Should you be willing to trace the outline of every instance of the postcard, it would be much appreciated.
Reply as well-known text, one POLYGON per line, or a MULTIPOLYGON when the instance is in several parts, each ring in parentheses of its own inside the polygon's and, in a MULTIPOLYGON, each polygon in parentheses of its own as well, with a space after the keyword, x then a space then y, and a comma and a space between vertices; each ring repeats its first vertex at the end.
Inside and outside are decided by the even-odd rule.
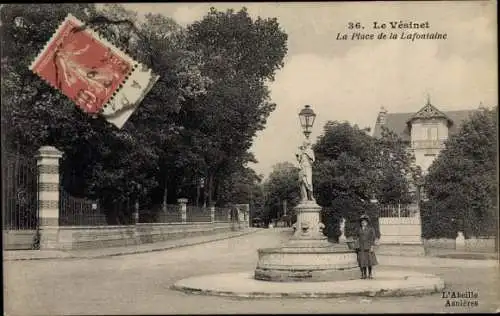
POLYGON ((2 186, 4 315, 63 315, 236 314, 492 313, 500 311, 498 172, 498 42, 496 1, 307 2, 12 4, 0 4, 2 112, 2 186))

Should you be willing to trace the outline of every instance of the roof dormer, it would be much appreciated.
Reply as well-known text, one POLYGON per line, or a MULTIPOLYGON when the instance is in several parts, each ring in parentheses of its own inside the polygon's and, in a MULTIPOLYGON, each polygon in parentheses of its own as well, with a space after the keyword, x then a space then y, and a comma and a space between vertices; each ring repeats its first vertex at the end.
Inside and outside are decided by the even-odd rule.
POLYGON ((453 121, 447 116, 442 112, 432 105, 430 101, 430 97, 428 95, 427 101, 425 106, 423 107, 408 119, 406 123, 411 126, 412 122, 416 120, 422 120, 427 121, 425 120, 440 119, 444 119, 447 121, 447 125, 448 127, 452 125, 453 121))

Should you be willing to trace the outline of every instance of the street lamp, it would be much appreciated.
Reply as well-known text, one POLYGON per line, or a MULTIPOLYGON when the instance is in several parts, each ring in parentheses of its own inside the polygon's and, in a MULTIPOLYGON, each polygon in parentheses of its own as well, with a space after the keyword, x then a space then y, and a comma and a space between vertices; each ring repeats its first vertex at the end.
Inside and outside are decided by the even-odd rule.
POLYGON ((306 138, 308 139, 312 129, 316 116, 316 115, 309 105, 305 105, 303 109, 300 111, 299 116, 301 125, 303 129, 303 132, 306 138))

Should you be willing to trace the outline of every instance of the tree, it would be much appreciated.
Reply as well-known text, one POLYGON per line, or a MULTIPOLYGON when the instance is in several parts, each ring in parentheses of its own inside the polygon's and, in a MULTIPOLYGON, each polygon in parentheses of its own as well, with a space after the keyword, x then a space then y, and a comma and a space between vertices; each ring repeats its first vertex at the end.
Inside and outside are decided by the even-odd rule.
POLYGON ((156 16, 149 16, 142 26, 146 35, 136 28, 135 15, 125 10, 105 10, 99 14, 93 5, 81 4, 71 4, 55 5, 44 4, 36 6, 6 5, 1 9, 2 55, 2 126, 6 149, 30 157, 41 145, 53 145, 65 152, 61 166, 64 188, 74 195, 101 199, 111 224, 120 220, 107 209, 118 201, 142 195, 143 200, 151 199, 151 192, 159 186, 157 176, 163 151, 157 150, 159 143, 170 140, 165 135, 175 135, 178 129, 168 123, 175 120, 170 118, 184 100, 194 98, 203 91, 205 78, 197 75, 194 54, 172 48, 166 52, 164 42, 151 34, 165 35, 157 32, 159 22, 156 16), (129 53, 152 68, 161 78, 142 102, 139 108, 122 130, 118 130, 101 118, 93 119, 86 115, 58 91, 50 87, 27 68, 69 12, 85 23, 95 24, 96 28, 118 46, 126 47, 129 53), (110 12, 114 12, 114 16, 106 17, 110 12), (150 24, 153 29, 148 31, 150 24))
POLYGON ((423 233, 425 238, 438 238, 442 237, 455 238, 458 231, 463 231, 466 238, 473 236, 498 236, 498 206, 497 202, 498 186, 497 154, 498 150, 497 138, 498 118, 498 107, 491 109, 482 109, 474 113, 461 127, 458 133, 447 140, 446 146, 430 167, 424 185, 429 201, 422 210, 423 224, 423 233))
POLYGON ((300 201, 299 172, 298 168, 291 163, 287 162, 282 162, 273 166, 273 170, 264 184, 265 206, 266 210, 264 216, 267 222, 274 218, 279 218, 283 213, 283 201, 287 200, 287 209, 291 210, 292 214, 286 214, 289 215, 293 215, 293 209, 300 201))
POLYGON ((222 193, 220 197, 222 204, 232 203, 243 204, 247 203, 254 204, 254 194, 259 191, 259 187, 262 179, 257 175, 253 169, 246 167, 242 167, 236 170, 222 183, 221 190, 222 193))
POLYGON ((375 208, 371 205, 370 200, 375 191, 377 170, 376 165, 378 148, 375 139, 368 135, 368 129, 361 129, 346 122, 329 121, 325 124, 324 131, 314 146, 316 160, 313 170, 314 175, 313 179, 315 195, 319 205, 324 207, 322 218, 325 224, 325 232, 330 238, 337 239, 339 234, 338 225, 341 217, 346 218, 346 236, 351 236, 357 226, 360 215, 365 213, 371 217, 378 235, 377 213, 375 208))
POLYGON ((135 14, 116 4, 105 5, 101 11, 88 4, 66 4, 29 6, 12 4, 1 7, 2 57, 2 134, 10 151, 32 156, 41 145, 52 145, 65 152, 61 166, 64 188, 75 196, 99 198, 105 207, 109 223, 119 223, 131 214, 115 214, 110 210, 117 202, 139 198, 144 208, 173 202, 179 197, 188 196, 197 185, 200 177, 207 179, 208 202, 223 196, 223 184, 254 157, 247 152, 257 131, 263 129, 266 119, 275 106, 269 100, 269 91, 264 82, 273 79, 275 71, 281 67, 286 50, 286 34, 281 31, 276 19, 251 19, 246 11, 221 13, 213 10, 201 20, 184 29, 171 19, 158 14, 148 14, 141 23, 135 14), (58 91, 50 87, 27 68, 69 12, 97 31, 110 41, 127 51, 133 58, 151 68, 160 78, 122 129, 118 129, 101 118, 90 118, 58 91))
POLYGON ((415 158, 410 149, 410 144, 402 140, 397 134, 383 126, 381 138, 376 140, 378 149, 376 166, 377 170, 376 177, 377 180, 375 196, 380 203, 391 204, 406 204, 414 201, 415 197, 411 195, 410 189, 415 187, 421 176, 421 172, 420 167, 415 164, 415 158))
POLYGON ((270 113, 274 110, 275 106, 269 99, 269 90, 264 82, 274 80, 274 73, 283 66, 283 60, 287 51, 286 46, 287 35, 281 30, 276 19, 252 19, 245 8, 237 12, 230 10, 221 13, 213 8, 203 19, 188 26, 187 32, 188 46, 191 51, 200 52, 205 62, 202 67, 202 74, 212 78, 212 84, 207 90, 207 94, 200 98, 200 102, 192 102, 189 107, 183 109, 186 127, 194 131, 192 140, 202 151, 197 153, 202 159, 196 171, 207 179, 208 202, 219 200, 223 181, 232 174, 232 172, 253 159, 248 153, 257 131, 262 130, 270 113))
MULTIPOLYGON (((71 193, 78 196, 99 197, 111 196, 118 199, 135 192, 135 186, 112 183, 116 180, 122 181, 139 169, 150 169, 151 153, 147 150, 132 150, 136 145, 125 131, 117 131, 110 128, 108 123, 103 120, 94 120, 75 107, 75 105, 58 91, 51 87, 28 69, 31 62, 50 38, 58 26, 69 13, 84 21, 93 18, 96 14, 95 6, 86 4, 71 4, 55 5, 43 4, 35 6, 15 5, 5 5, 1 10, 2 52, 2 125, 5 139, 4 150, 28 157, 33 156, 38 148, 43 145, 53 145, 64 152, 61 168, 63 175, 62 185, 71 193), (123 164, 130 160, 138 163, 123 170, 123 164)), ((148 185, 147 180, 139 175, 136 180, 148 185)))

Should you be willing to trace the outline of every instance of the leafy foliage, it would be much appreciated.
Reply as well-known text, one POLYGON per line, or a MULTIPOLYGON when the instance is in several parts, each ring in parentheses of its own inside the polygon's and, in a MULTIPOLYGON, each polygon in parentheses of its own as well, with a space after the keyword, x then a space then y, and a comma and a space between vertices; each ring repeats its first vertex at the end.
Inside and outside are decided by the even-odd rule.
POLYGON ((466 237, 477 236, 491 236, 498 233, 498 206, 497 202, 498 186, 497 177, 498 173, 497 164, 498 146, 497 142, 498 114, 498 107, 491 109, 482 109, 475 113, 462 125, 460 130, 457 134, 450 137, 446 143, 446 147, 432 164, 426 177, 424 186, 429 199, 427 205, 422 209, 423 223, 423 233, 425 238, 438 238, 442 237, 455 238, 458 231, 463 231, 466 237))
POLYGON ((375 196, 380 203, 391 204, 405 204, 410 203, 415 200, 415 196, 411 195, 410 189, 417 190, 416 186, 421 184, 421 180, 422 176, 420 167, 415 164, 415 158, 410 149, 410 144, 404 141, 394 132, 382 126, 382 133, 381 138, 377 140, 378 152, 376 165, 378 172, 376 173, 377 179, 376 191, 375 196))
POLYGON ((415 184, 420 178, 420 170, 414 163, 414 157, 408 149, 408 144, 404 143, 399 136, 384 128, 381 138, 376 139, 368 135, 369 129, 361 129, 346 122, 331 121, 326 123, 323 134, 318 140, 314 147, 317 159, 313 169, 315 193, 318 203, 324 207, 322 218, 325 224, 325 232, 330 238, 337 239, 340 234, 339 224, 342 217, 346 219, 346 224, 345 228, 346 236, 350 236, 358 226, 358 219, 361 214, 369 215, 379 238, 378 215, 378 209, 369 201, 374 197, 381 203, 409 203, 413 198, 410 194, 411 185, 415 184))
POLYGON ((265 203, 265 213, 263 214, 263 218, 267 224, 272 219, 280 218, 283 214, 283 201, 287 200, 287 209, 291 212, 286 214, 292 216, 293 216, 293 208, 298 204, 300 200, 299 175, 298 168, 291 163, 287 162, 283 162, 273 166, 273 170, 264 184, 264 193, 266 198, 265 203))
POLYGON ((205 95, 200 98, 199 102, 189 104, 182 113, 186 119, 186 126, 193 131, 192 138, 193 150, 201 159, 195 171, 208 179, 208 201, 219 200, 223 180, 246 163, 255 160, 248 153, 256 132, 263 129, 267 118, 276 106, 269 101, 269 91, 264 81, 274 79, 274 72, 283 66, 283 60, 287 50, 286 45, 287 36, 280 29, 276 19, 260 19, 252 20, 245 9, 235 12, 231 10, 220 12, 212 8, 208 14, 200 21, 187 27, 187 40, 189 49, 200 53, 205 62, 202 67, 202 74, 212 79, 212 84, 205 95))
POLYGON ((375 140, 364 130, 345 122, 330 121, 326 123, 323 133, 314 146, 316 160, 313 172, 314 190, 318 204, 325 207, 322 218, 325 222, 325 232, 332 238, 338 238, 338 224, 341 217, 346 218, 346 236, 352 235, 360 215, 367 213, 373 220, 377 214, 370 204, 370 199, 374 193, 375 179, 375 167, 377 148, 375 140))
POLYGON ((111 210, 113 205, 128 199, 140 199, 142 207, 149 207, 161 203, 174 203, 178 197, 190 196, 200 177, 207 178, 207 200, 228 199, 221 192, 228 188, 222 188, 236 172, 242 172, 246 162, 254 160, 248 152, 256 132, 264 127, 268 116, 275 106, 269 100, 269 92, 264 81, 273 79, 274 72, 282 66, 286 50, 286 34, 280 30, 276 19, 251 19, 246 10, 219 12, 213 9, 201 20, 184 29, 171 19, 159 14, 148 14, 141 23, 135 14, 116 4, 107 4, 99 11, 93 4, 42 4, 34 6, 8 4, 1 7, 2 117, 2 136, 9 151, 32 156, 41 145, 53 145, 64 152, 61 170, 63 177, 62 185, 71 195, 99 198, 107 213, 109 223, 119 223, 131 214, 114 214, 111 210), (72 14, 153 70, 160 78, 123 128, 119 130, 101 118, 91 118, 78 109, 62 94, 45 83, 27 68, 68 13, 72 14))

